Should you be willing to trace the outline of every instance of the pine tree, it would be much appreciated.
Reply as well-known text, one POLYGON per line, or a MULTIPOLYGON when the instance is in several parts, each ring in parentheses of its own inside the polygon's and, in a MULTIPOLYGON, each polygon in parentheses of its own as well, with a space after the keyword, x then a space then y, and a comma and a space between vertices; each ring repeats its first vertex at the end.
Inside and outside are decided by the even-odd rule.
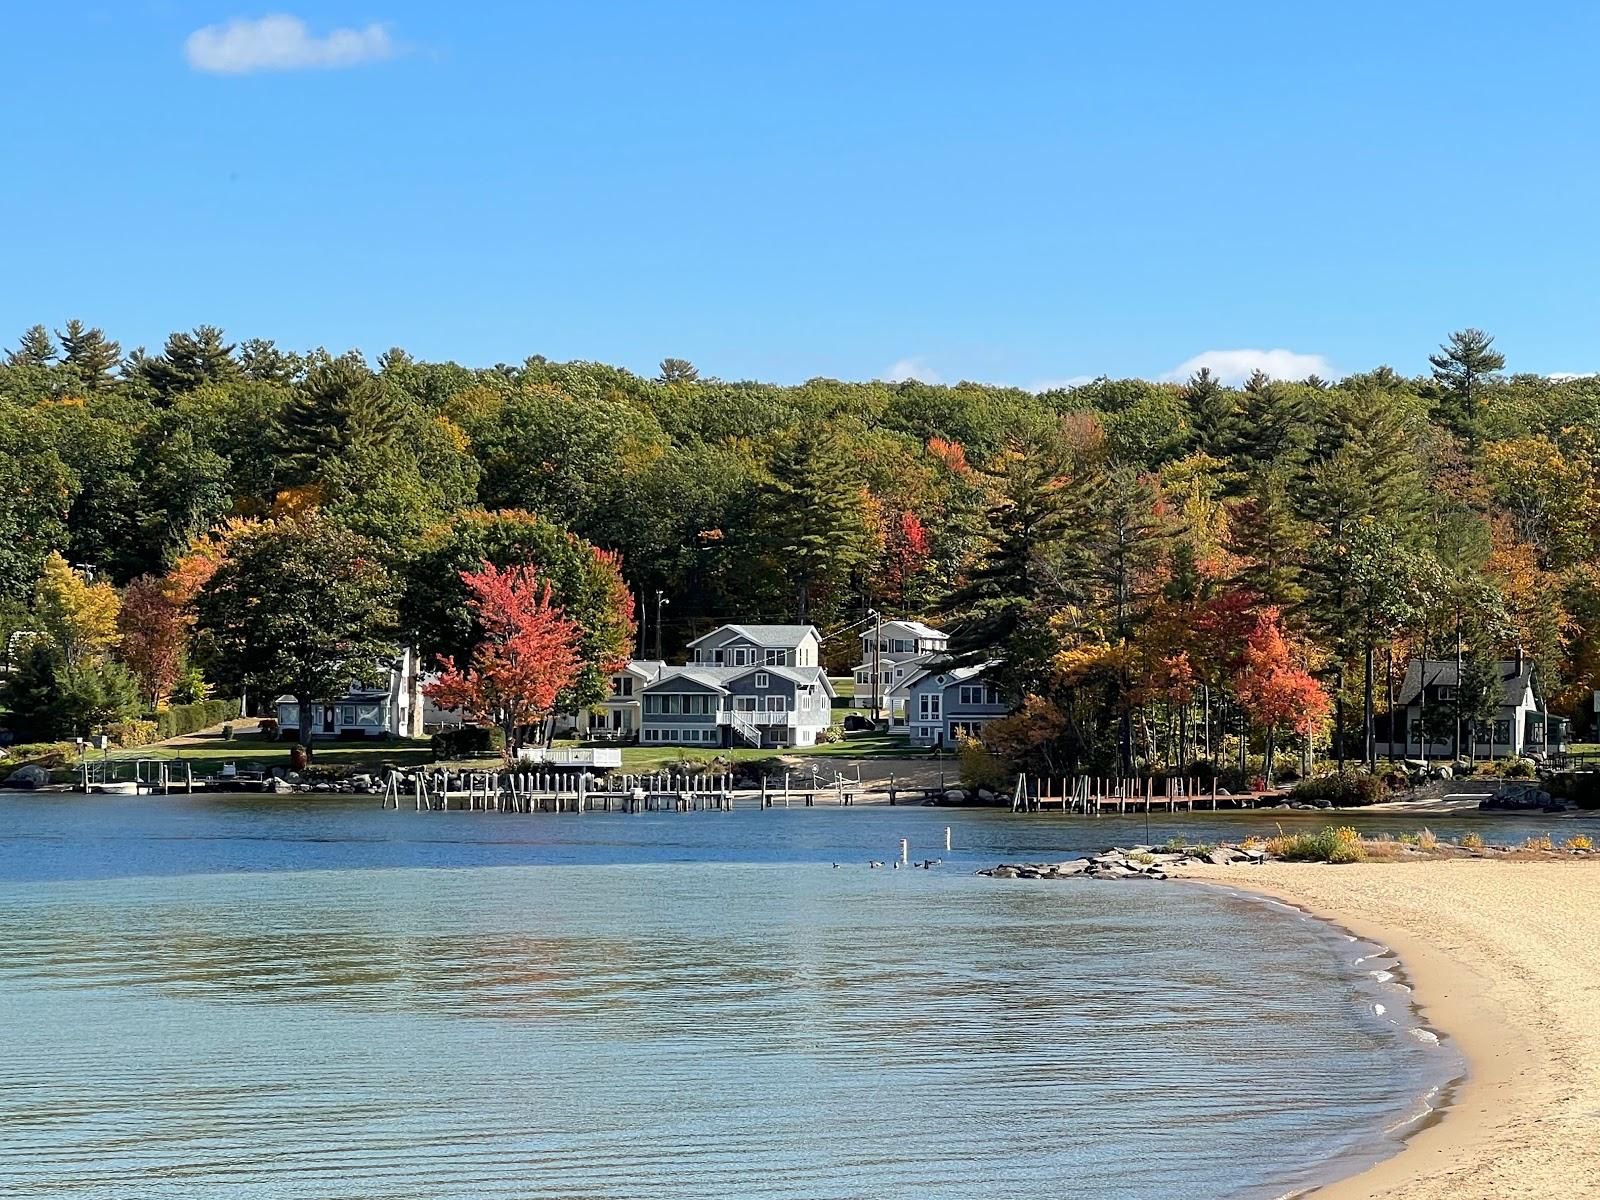
POLYGON ((1208 368, 1202 367, 1190 377, 1183 390, 1182 397, 1190 412, 1191 447, 1215 458, 1226 459, 1237 439, 1238 398, 1236 394, 1223 386, 1208 368))
POLYGON ((272 340, 253 338, 241 342, 238 349, 239 364, 245 378, 255 381, 285 385, 292 383, 305 368, 305 360, 301 355, 278 348, 272 340))
POLYGON ((1288 608, 1297 606, 1306 596, 1301 581, 1301 565, 1305 544, 1305 528, 1293 509, 1284 471, 1268 469, 1257 472, 1248 484, 1246 497, 1230 509, 1227 548, 1246 561, 1236 580, 1265 602, 1288 608))
POLYGON ((79 320, 75 318, 67 320, 65 330, 58 331, 63 349, 63 363, 75 371, 82 386, 91 390, 107 386, 111 381, 111 374, 121 361, 121 348, 119 343, 109 340, 99 328, 86 326, 79 320))
POLYGON ((153 357, 139 356, 137 370, 161 397, 169 398, 209 383, 226 382, 240 377, 240 366, 233 356, 235 345, 225 343, 222 329, 203 324, 190 333, 175 332, 168 337, 161 355, 153 357))
POLYGON ((760 548, 769 579, 792 600, 795 621, 807 624, 840 604, 853 573, 868 560, 870 541, 864 489, 855 466, 830 442, 807 427, 778 447, 769 466, 769 478, 758 490, 755 527, 750 533, 760 548))
POLYGON ((354 353, 318 362, 308 372, 281 414, 281 448, 289 466, 288 478, 302 484, 323 478, 330 467, 387 451, 397 443, 406 415, 405 409, 354 353))
POLYGON ((24 332, 16 349, 7 353, 6 362, 8 366, 44 369, 50 367, 57 358, 57 348, 45 326, 36 324, 24 332))
POLYGON ((676 358, 666 358, 660 363, 658 381, 667 384, 696 382, 699 378, 698 369, 688 360, 676 358))
POLYGON ((1455 432, 1466 440, 1470 454, 1475 457, 1481 430, 1479 408, 1482 389, 1504 368, 1506 360, 1503 354, 1493 349, 1494 338, 1480 329, 1469 328, 1453 332, 1436 354, 1429 356, 1434 381, 1445 391, 1448 401, 1444 408, 1444 416, 1455 432))

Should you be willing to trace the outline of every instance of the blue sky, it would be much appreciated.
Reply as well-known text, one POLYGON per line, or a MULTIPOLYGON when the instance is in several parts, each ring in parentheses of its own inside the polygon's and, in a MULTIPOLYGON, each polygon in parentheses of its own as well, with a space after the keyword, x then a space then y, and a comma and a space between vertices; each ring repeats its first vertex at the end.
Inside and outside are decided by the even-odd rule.
POLYGON ((531 355, 601 359, 648 372, 668 354, 725 378, 920 377, 1035 385, 1097 374, 1164 376, 1205 352, 1284 349, 1279 372, 1360 370, 1384 362, 1413 373, 1448 330, 1472 323, 1496 333, 1513 369, 1556 373, 1600 368, 1600 153, 1593 68, 1600 14, 1588 5, 1392 4, 736 3, 440 3, 423 0, 293 0, 257 8, 232 0, 9 5, 0 56, 0 104, 8 117, 0 217, 5 236, 0 345, 29 324, 81 316, 134 346, 204 321, 296 346, 388 348, 483 366, 531 355))

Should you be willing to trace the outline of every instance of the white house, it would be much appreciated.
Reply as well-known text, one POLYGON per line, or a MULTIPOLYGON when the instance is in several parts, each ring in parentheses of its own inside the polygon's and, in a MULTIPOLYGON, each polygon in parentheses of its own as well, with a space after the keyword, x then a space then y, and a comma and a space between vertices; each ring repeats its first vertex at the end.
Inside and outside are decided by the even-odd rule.
POLYGON ((630 740, 638 736, 641 727, 642 699, 645 686, 659 677, 668 664, 655 660, 632 660, 623 668, 610 676, 608 696, 597 705, 578 714, 575 721, 576 736, 586 739, 630 740))
POLYGON ((923 746, 953 746, 963 738, 978 738, 988 723, 1009 713, 1010 707, 986 674, 996 663, 957 667, 937 662, 921 668, 906 682, 906 727, 912 744, 923 746))
MULTIPOLYGON (((319 739, 342 739, 423 736, 424 702, 420 689, 422 681, 419 657, 415 650, 407 649, 396 662, 389 666, 388 682, 373 686, 353 683, 343 695, 333 698, 316 698, 311 705, 312 736, 319 739)), ((295 695, 282 695, 275 700, 279 737, 285 740, 299 739, 300 703, 295 695)))
MULTIPOLYGON (((1535 663, 1520 654, 1494 664, 1499 691, 1496 715, 1468 731, 1458 756, 1453 722, 1447 715, 1456 700, 1458 679, 1455 659, 1411 659, 1396 695, 1393 724, 1397 736, 1392 746, 1386 740, 1377 742, 1377 753, 1387 756, 1413 758, 1493 757, 1518 756, 1565 749, 1567 721, 1549 714, 1539 687, 1535 663), (1423 745, 1423 713, 1425 705, 1444 715, 1427 746, 1423 745)), ((1375 732, 1387 735, 1390 722, 1378 717, 1375 732)))
POLYGON ((903 728, 905 724, 905 684, 918 670, 949 649, 948 634, 917 620, 895 620, 877 623, 861 635, 861 661, 853 670, 855 685, 852 707, 876 711, 887 717, 891 728, 903 728))
POLYGON ((682 665, 655 664, 660 670, 640 688, 639 741, 647 745, 673 744, 707 748, 811 746, 832 723, 833 687, 819 664, 820 636, 813 625, 725 625, 690 644, 692 660, 682 665))

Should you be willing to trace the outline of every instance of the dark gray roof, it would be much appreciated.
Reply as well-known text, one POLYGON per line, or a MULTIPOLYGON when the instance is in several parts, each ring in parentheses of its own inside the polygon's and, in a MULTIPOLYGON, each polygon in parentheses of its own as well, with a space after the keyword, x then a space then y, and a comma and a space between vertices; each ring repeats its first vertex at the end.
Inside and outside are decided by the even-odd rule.
POLYGON ((735 636, 741 636, 764 648, 777 648, 793 649, 802 644, 808 636, 818 633, 813 625, 778 625, 729 623, 689 643, 692 648, 720 634, 728 634, 730 639, 735 636))
MULTIPOLYGON (((1458 681, 1456 662, 1454 657, 1447 659, 1410 660, 1403 680, 1397 692, 1397 705, 1418 704, 1425 677, 1427 687, 1455 686, 1458 681)), ((1513 707, 1521 704, 1532 682, 1534 662, 1525 656, 1519 662, 1515 659, 1498 659, 1496 666, 1501 684, 1500 704, 1513 707)))

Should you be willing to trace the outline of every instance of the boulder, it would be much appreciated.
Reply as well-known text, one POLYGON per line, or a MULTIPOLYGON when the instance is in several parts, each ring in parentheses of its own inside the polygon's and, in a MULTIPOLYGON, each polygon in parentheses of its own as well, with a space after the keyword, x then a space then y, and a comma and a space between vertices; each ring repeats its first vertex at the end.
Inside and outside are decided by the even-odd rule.
POLYGON ((965 791, 960 789, 949 789, 944 792, 944 799, 946 803, 959 804, 964 803, 967 799, 967 795, 965 791))
POLYGON ((1206 857, 1206 861, 1214 865, 1223 866, 1232 865, 1236 860, 1236 855, 1234 851, 1225 847, 1218 847, 1210 852, 1206 857))
POLYGON ((291 792, 295 789, 289 782, 279 777, 273 776, 263 782, 263 791, 274 794, 286 794, 291 792))
POLYGON ((10 788, 32 790, 48 785, 50 778, 49 772, 44 768, 34 764, 28 764, 17 769, 5 778, 4 786, 10 788))

